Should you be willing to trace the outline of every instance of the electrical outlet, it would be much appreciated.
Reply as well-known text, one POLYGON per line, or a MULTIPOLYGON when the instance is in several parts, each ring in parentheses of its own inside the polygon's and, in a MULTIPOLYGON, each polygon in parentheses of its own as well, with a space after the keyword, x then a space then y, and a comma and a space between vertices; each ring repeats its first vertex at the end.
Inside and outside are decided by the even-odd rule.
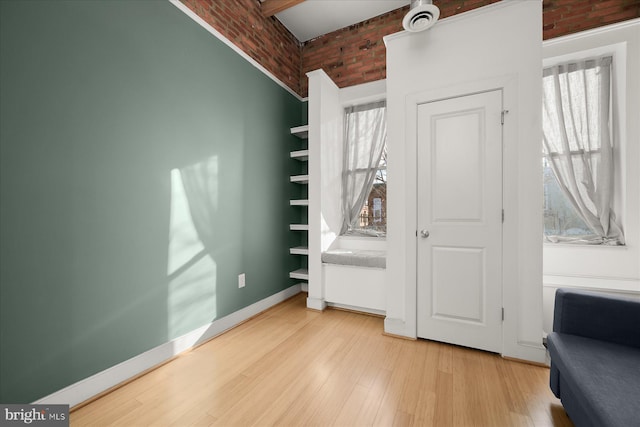
POLYGON ((243 273, 238 275, 238 287, 241 288, 245 287, 245 282, 246 278, 245 277, 245 273, 243 273))

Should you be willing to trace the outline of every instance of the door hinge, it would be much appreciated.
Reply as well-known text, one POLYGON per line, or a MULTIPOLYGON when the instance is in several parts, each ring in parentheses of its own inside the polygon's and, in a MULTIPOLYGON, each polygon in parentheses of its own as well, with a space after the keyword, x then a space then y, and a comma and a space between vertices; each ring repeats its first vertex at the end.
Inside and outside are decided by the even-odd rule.
POLYGON ((503 208, 502 210, 502 223, 504 223, 505 217, 505 212, 503 208))
POLYGON ((501 312, 502 321, 504 321, 505 317, 505 314, 504 307, 502 307, 501 312))
POLYGON ((504 125, 505 117, 505 115, 509 113, 509 110, 502 110, 501 113, 501 124, 504 125))

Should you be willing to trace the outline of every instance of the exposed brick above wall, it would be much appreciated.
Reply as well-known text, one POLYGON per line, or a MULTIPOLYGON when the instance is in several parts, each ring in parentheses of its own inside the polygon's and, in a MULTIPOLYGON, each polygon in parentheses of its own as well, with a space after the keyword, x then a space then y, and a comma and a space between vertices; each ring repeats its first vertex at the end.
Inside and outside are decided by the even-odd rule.
MULTIPOLYGON (((306 42, 303 47, 302 58, 301 93, 306 97, 307 89, 306 72, 321 68, 330 76, 340 88, 386 78, 386 50, 382 37, 402 30, 402 19, 409 8, 408 6, 331 33, 306 42)), ((553 38, 626 20, 640 17, 640 0, 543 0, 543 39, 553 38)), ((441 19, 494 3, 500 0, 433 0, 441 11, 441 19)))
MULTIPOLYGON (((308 90, 306 72, 322 68, 340 88, 378 80, 386 78, 386 48, 382 37, 402 30, 402 20, 410 6, 406 6, 388 13, 308 41, 303 45, 302 56, 301 92, 305 97, 308 90)), ((437 0, 433 3, 440 8, 441 19, 494 3, 501 0, 437 0)))
MULTIPOLYGON (((408 6, 311 40, 302 45, 275 17, 266 18, 262 16, 259 0, 180 0, 202 18, 294 91, 304 97, 308 92, 306 72, 322 68, 340 88, 378 80, 386 78, 386 49, 382 37, 402 30, 402 19, 408 10, 408 6)), ((631 19, 640 17, 640 0, 543 0, 543 39, 549 39, 631 19)), ((433 0, 441 11, 441 19, 494 3, 501 0, 433 0)))
POLYGON ((543 0, 543 39, 545 40, 627 20, 640 17, 640 0, 543 0))
POLYGON ((339 87, 345 87, 386 78, 386 49, 382 37, 402 30, 402 19, 409 7, 405 7, 314 39, 305 43, 302 50, 302 59, 301 92, 305 97, 308 90, 308 80, 305 73, 318 69, 323 69, 339 87))
POLYGON ((281 81, 297 93, 301 93, 300 85, 301 43, 274 17, 265 18, 261 12, 259 0, 179 0, 248 55, 259 63, 281 81))

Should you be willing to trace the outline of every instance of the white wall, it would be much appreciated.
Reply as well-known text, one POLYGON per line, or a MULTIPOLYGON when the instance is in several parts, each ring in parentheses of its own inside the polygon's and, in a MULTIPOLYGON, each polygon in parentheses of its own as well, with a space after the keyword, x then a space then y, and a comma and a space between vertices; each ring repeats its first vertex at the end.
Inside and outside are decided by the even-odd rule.
POLYGON ((309 277, 307 307, 316 310, 322 310, 326 307, 322 282, 321 253, 331 245, 337 236, 340 225, 339 213, 340 205, 331 200, 324 200, 322 188, 336 185, 338 171, 341 167, 342 150, 329 150, 329 147, 341 147, 342 114, 339 98, 339 89, 322 69, 307 73, 309 80, 309 136, 308 140, 309 154, 309 198, 308 217, 309 229, 308 242, 309 248, 308 263, 309 277))
POLYGON ((624 247, 599 247, 544 244, 543 255, 544 289, 544 331, 551 332, 555 289, 559 287, 572 287, 640 295, 640 18, 544 42, 543 47, 544 61, 550 65, 559 61, 610 53, 614 53, 613 122, 614 150, 618 161, 616 178, 621 199, 616 213, 622 221, 626 242, 624 247))
POLYGON ((385 80, 339 89, 323 70, 316 70, 306 74, 309 78, 309 173, 309 296, 307 302, 309 308, 321 310, 326 307, 321 255, 322 251, 337 247, 353 249, 373 249, 382 250, 386 248, 385 239, 360 237, 340 237, 339 233, 342 225, 341 196, 341 178, 343 163, 343 122, 344 108, 351 105, 357 105, 386 98, 386 85, 385 80))
POLYGON ((498 3, 440 21, 428 31, 415 34, 403 32, 385 38, 387 49, 388 157, 387 314, 385 330, 389 333, 416 338, 416 180, 417 176, 415 130, 406 128, 416 118, 409 117, 418 99, 436 99, 456 93, 462 94, 497 85, 504 88, 504 106, 510 111, 504 126, 504 204, 506 216, 503 231, 504 236, 503 299, 505 318, 503 330, 503 355, 540 362, 545 361, 545 352, 542 346, 542 202, 540 147, 541 123, 541 38, 542 18, 541 1, 519 1, 498 3))

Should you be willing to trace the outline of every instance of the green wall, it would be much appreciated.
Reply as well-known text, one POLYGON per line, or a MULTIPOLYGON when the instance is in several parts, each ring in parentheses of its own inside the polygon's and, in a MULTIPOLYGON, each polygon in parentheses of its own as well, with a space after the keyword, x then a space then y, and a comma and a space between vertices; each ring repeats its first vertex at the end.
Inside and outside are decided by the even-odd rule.
POLYGON ((304 101, 302 105, 302 110, 301 125, 306 124, 308 124, 308 101, 304 101))
POLYGON ((303 104, 166 1, 4 1, 0 1, 0 305, 0 403, 16 403, 33 401, 293 285, 287 276, 295 260, 288 255, 291 184, 287 184, 291 164, 287 153, 295 143, 287 129, 300 123, 303 104), (247 274, 247 287, 237 288, 237 274, 247 274), (180 184, 191 180, 186 200, 180 184))

